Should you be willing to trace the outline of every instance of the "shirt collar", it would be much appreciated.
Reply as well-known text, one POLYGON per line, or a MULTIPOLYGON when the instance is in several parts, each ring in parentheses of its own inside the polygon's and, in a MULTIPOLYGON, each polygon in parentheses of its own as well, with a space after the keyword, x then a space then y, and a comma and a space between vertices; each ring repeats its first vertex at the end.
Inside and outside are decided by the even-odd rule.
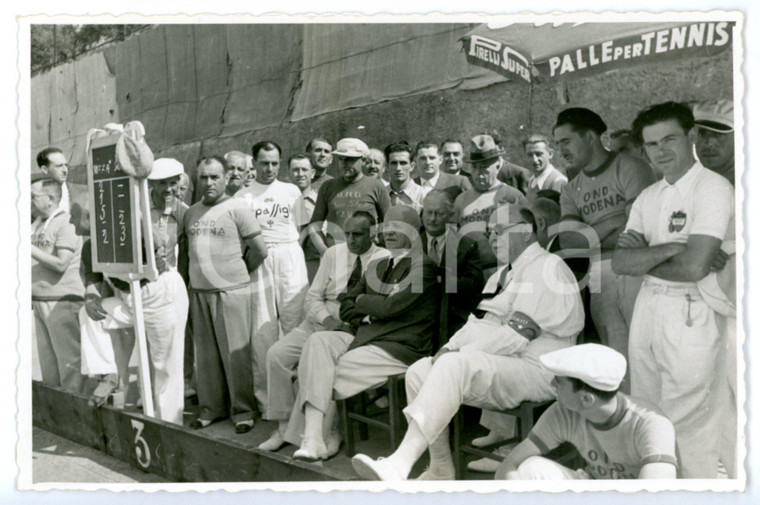
POLYGON ((537 241, 530 245, 516 258, 512 264, 512 269, 516 272, 526 267, 536 258, 545 252, 537 241))
POLYGON ((676 188, 683 192, 687 192, 696 179, 697 175, 700 171, 705 169, 699 161, 696 161, 682 177, 673 184, 668 183, 664 176, 659 182, 659 192, 670 187, 676 188))
POLYGON ((440 170, 435 176, 427 180, 421 177, 420 178, 420 182, 422 187, 426 187, 435 188, 436 185, 440 177, 440 170))
POLYGON ((544 183, 555 169, 551 163, 550 163, 542 173, 537 177, 532 177, 535 184, 539 189, 543 189, 542 187, 544 183))
POLYGON ((46 230, 50 222, 57 216, 65 212, 66 211, 59 206, 51 215, 43 220, 41 216, 37 217, 36 222, 38 227, 42 224, 41 231, 46 230))
POLYGON ((317 196, 317 192, 310 186, 302 195, 304 199, 308 199, 314 202, 316 202, 317 196))
POLYGON ((176 196, 171 206, 163 208, 157 206, 151 195, 150 202, 151 206, 151 210, 157 210, 159 213, 167 215, 176 215, 178 203, 176 196))
POLYGON ((415 184, 413 180, 410 177, 402 186, 400 190, 394 190, 392 186, 390 186, 390 184, 388 189, 392 192, 397 193, 404 193, 411 197, 410 192, 415 184))

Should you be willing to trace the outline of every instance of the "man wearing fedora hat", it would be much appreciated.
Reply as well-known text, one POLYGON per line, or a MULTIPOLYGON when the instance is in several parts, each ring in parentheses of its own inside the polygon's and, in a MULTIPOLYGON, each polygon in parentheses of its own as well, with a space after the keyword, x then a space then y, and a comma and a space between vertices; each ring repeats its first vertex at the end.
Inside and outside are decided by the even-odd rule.
POLYGON ((548 408, 525 439, 512 450, 497 470, 496 479, 521 480, 609 479, 675 479, 677 474, 675 431, 671 422, 655 406, 618 392, 626 369, 626 360, 621 354, 608 347, 596 344, 584 344, 547 353, 539 357, 544 368, 555 375, 552 383, 557 393, 558 401, 548 408), (570 442, 585 460, 584 469, 573 470, 543 456, 564 442, 570 442))
MULTIPOLYGON (((181 425, 184 406, 184 376, 183 372, 185 332, 189 304, 186 286, 177 269, 176 247, 182 228, 183 218, 188 207, 175 197, 180 176, 184 171, 182 164, 175 159, 161 158, 154 161, 149 177, 153 244, 159 277, 156 281, 142 283, 142 301, 154 400, 157 418, 181 425)), ((85 306, 79 313, 82 342, 82 368, 84 373, 103 376, 92 400, 96 404, 102 404, 114 389, 128 387, 128 366, 134 343, 134 334, 130 331, 119 331, 133 327, 130 291, 127 279, 107 278, 92 271, 89 246, 83 253, 87 289, 85 306), (104 281, 113 288, 114 296, 102 299, 100 289, 104 281)))
POLYGON ((340 173, 338 177, 328 180, 319 188, 317 199, 308 230, 311 242, 322 256, 327 249, 337 241, 342 241, 342 225, 356 210, 363 210, 368 212, 379 221, 382 221, 385 213, 390 206, 390 197, 387 189, 379 179, 365 176, 362 170, 369 156, 369 148, 362 140, 354 138, 344 138, 339 141, 333 155, 337 157, 340 173))
POLYGON ((485 234, 486 224, 495 208, 501 203, 509 202, 527 205, 527 201, 520 191, 498 180, 497 175, 505 162, 501 157, 503 151, 491 135, 481 134, 472 138, 468 155, 466 161, 471 164, 471 171, 470 180, 473 188, 460 194, 455 201, 455 208, 459 214, 460 234, 469 236, 477 241, 480 254, 480 259, 486 276, 493 272, 497 263, 495 255, 485 234))

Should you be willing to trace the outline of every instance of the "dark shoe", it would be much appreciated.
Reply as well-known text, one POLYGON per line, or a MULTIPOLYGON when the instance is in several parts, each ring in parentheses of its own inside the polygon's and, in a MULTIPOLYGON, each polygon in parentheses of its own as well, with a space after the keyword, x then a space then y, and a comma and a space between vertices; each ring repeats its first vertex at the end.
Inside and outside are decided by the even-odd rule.
POLYGON ((244 434, 250 432, 254 425, 254 420, 252 419, 246 421, 242 421, 235 423, 235 430, 236 434, 244 434))
POLYGON ((102 376, 97 386, 88 400, 88 406, 93 407, 100 407, 105 404, 110 396, 117 390, 118 386, 117 377, 115 373, 102 376))
POLYGON ((213 422, 210 420, 199 418, 197 418, 190 422, 190 428, 195 429, 200 429, 208 427, 213 422))

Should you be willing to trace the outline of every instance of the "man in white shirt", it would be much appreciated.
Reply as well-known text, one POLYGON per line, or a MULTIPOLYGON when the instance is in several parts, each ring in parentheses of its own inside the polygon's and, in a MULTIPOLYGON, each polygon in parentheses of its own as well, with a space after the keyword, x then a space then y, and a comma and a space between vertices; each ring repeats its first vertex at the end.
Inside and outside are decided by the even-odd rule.
POLYGON ((410 367, 406 375, 408 406, 404 411, 410 426, 399 448, 388 459, 375 461, 365 455, 356 455, 352 462, 358 474, 367 480, 405 480, 414 464, 427 448, 430 452, 430 467, 418 478, 422 480, 445 480, 454 478, 454 467, 448 440, 448 424, 462 404, 497 410, 512 408, 527 400, 540 401, 555 398, 551 373, 541 367, 539 360, 541 354, 573 345, 584 323, 583 307, 574 275, 560 258, 542 249, 537 241, 535 225, 531 214, 515 205, 505 204, 497 209, 489 222, 489 236, 501 266, 486 283, 483 299, 465 324, 434 357, 421 359, 410 367))
POLYGON ((306 295, 305 306, 306 318, 299 326, 279 340, 269 350, 266 356, 268 409, 267 420, 277 420, 280 427, 258 448, 273 451, 278 449, 285 443, 284 438, 295 399, 295 388, 296 370, 305 341, 316 331, 334 330, 341 325, 339 314, 340 304, 338 296, 354 286, 360 279, 371 261, 390 256, 390 251, 373 244, 376 219, 367 211, 356 211, 344 224, 345 241, 328 248, 321 260, 318 271, 306 295))
POLYGON ((71 206, 71 202, 77 196, 82 193, 86 194, 88 190, 86 185, 82 184, 74 184, 67 182, 68 172, 69 171, 67 159, 62 150, 56 147, 48 147, 39 152, 36 158, 37 163, 42 173, 49 176, 61 184, 61 189, 62 193, 59 208, 65 212, 70 212, 71 206))
MULTIPOLYGON (((313 213, 317 197, 317 193, 312 186, 312 180, 315 172, 307 154, 295 154, 290 157, 288 161, 289 174, 291 182, 297 186, 301 192, 301 197, 297 205, 300 207, 299 216, 302 220, 298 223, 299 229, 307 224, 310 220, 313 213)), ((310 274, 310 279, 314 278, 310 274)))
POLYGON ((611 262, 617 274, 644 275, 644 281, 637 298, 630 329, 629 349, 633 395, 649 401, 664 411, 675 426, 683 478, 716 478, 723 417, 721 396, 725 393, 724 385, 722 343, 714 311, 708 306, 696 284, 712 271, 724 269, 727 255, 721 249, 722 243, 734 241, 734 189, 726 179, 703 167, 694 157, 694 143, 697 133, 693 114, 686 105, 666 101, 642 111, 633 122, 634 134, 640 138, 651 162, 665 177, 642 191, 634 203, 624 231, 620 236, 611 262))
POLYGON ((252 313, 252 333, 254 392, 261 413, 266 415, 268 407, 265 360, 268 349, 278 340, 281 328, 285 335, 296 328, 304 318, 303 301, 309 285, 303 251, 299 244, 298 215, 299 209, 297 203, 302 193, 295 185, 277 180, 279 170, 281 151, 278 145, 270 141, 256 143, 252 148, 256 170, 256 181, 250 186, 239 191, 235 197, 246 202, 254 212, 269 253, 263 264, 250 275, 254 291, 252 313))
POLYGON ((388 161, 388 169, 390 185, 388 187, 390 197, 391 205, 405 205, 411 207, 418 213, 422 208, 422 203, 425 193, 423 189, 411 179, 411 172, 414 168, 412 151, 410 146, 405 142, 390 145, 386 150, 386 154, 388 161))
POLYGON ((528 167, 531 172, 531 176, 528 181, 528 187, 526 193, 526 197, 530 203, 536 198, 536 192, 547 189, 561 193, 564 186, 568 181, 567 177, 554 167, 551 162, 554 155, 554 151, 551 140, 547 136, 539 134, 534 134, 523 140, 523 147, 528 167))

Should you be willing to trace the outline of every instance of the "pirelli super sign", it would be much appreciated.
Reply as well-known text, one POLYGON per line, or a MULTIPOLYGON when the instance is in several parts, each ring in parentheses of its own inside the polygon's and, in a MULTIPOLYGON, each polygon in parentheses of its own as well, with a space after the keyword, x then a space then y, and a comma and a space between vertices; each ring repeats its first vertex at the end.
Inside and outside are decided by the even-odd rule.
POLYGON ((651 31, 574 48, 534 61, 527 56, 531 48, 512 47, 497 40, 480 35, 468 35, 462 39, 468 61, 472 64, 487 68, 517 82, 530 83, 532 79, 551 80, 582 77, 615 69, 694 56, 713 56, 731 47, 734 22, 722 21, 718 22, 700 22, 675 26, 671 28, 651 31))

